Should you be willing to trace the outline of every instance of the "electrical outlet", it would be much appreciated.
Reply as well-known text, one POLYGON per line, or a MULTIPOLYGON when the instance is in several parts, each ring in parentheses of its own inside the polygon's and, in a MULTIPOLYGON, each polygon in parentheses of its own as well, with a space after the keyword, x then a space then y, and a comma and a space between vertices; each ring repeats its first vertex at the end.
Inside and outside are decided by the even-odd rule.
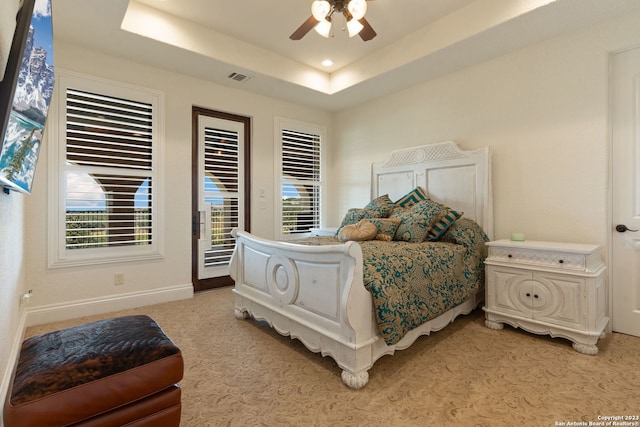
POLYGON ((21 295, 20 302, 23 304, 28 305, 33 294, 33 290, 32 289, 28 289, 27 292, 21 295))
POLYGON ((124 273, 120 272, 114 274, 114 284, 117 285, 124 285, 125 281, 124 273))

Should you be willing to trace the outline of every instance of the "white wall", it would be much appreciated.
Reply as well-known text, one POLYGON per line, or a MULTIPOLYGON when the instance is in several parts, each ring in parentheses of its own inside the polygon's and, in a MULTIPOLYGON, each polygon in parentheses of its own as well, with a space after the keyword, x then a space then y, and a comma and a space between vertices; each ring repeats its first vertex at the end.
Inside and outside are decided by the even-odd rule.
POLYGON ((528 239, 585 242, 608 245, 608 159, 609 153, 608 60, 610 52, 640 44, 640 14, 635 14, 552 39, 342 112, 334 120, 333 175, 342 186, 333 190, 331 223, 337 224, 348 207, 364 205, 368 201, 370 162, 386 160, 386 155, 391 149, 455 139, 466 150, 490 145, 492 150, 495 223, 495 238, 507 238, 512 231, 525 232, 528 239))
POLYGON ((8 195, 0 191, 0 374, 2 378, 0 385, 0 399, 4 400, 8 385, 8 381, 24 328, 25 314, 24 306, 20 305, 20 297, 26 290, 26 270, 24 261, 25 197, 22 193, 12 192, 8 195))
MULTIPOLYGON (((161 260, 119 263, 85 267, 47 269, 47 152, 46 145, 60 143, 49 135, 42 151, 27 214, 27 281, 33 289, 32 306, 51 311, 59 305, 69 306, 73 302, 89 303, 112 298, 113 294, 150 293, 191 283, 191 111, 193 105, 252 117, 252 178, 254 185, 251 196, 254 209, 251 220, 253 232, 272 239, 274 215, 272 202, 263 210, 258 209, 258 190, 263 187, 268 202, 274 197, 274 169, 273 156, 275 115, 326 126, 329 134, 331 115, 327 113, 236 89, 209 83, 93 52, 68 44, 56 42, 55 51, 57 68, 164 91, 166 108, 164 167, 164 219, 165 257, 161 260), (124 272, 126 285, 114 286, 114 272, 124 272)), ((102 310, 100 304, 94 304, 96 310, 102 310)))

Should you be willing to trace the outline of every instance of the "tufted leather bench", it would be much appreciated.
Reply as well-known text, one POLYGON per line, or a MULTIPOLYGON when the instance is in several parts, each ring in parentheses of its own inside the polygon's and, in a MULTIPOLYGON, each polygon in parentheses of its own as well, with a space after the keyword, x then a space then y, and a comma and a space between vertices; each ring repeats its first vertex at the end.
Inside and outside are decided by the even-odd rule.
POLYGON ((181 411, 181 391, 177 384, 183 378, 183 359, 180 351, 164 333, 154 320, 147 316, 139 315, 109 319, 69 328, 29 338, 23 342, 19 358, 4 406, 4 427, 36 426, 40 427, 67 426, 148 426, 179 427, 181 411))

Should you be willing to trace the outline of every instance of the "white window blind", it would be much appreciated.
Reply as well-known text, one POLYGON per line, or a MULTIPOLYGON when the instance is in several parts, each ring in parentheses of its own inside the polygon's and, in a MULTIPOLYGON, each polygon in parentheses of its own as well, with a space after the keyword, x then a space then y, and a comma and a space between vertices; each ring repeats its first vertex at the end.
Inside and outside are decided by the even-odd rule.
POLYGON ((150 172, 152 168, 152 106, 147 104, 67 88, 66 101, 66 159, 69 166, 66 175, 66 249, 75 249, 131 245, 149 245, 153 239, 151 223, 153 218, 152 205, 153 184, 150 172), (113 168, 123 172, 112 173, 113 168))
POLYGON ((321 136, 317 134, 282 128, 281 133, 281 144, 282 212, 282 235, 293 235, 311 232, 311 228, 318 228, 320 224, 321 157, 321 136))
POLYGON ((239 136, 237 132, 207 127, 204 130, 204 163, 205 173, 204 192, 205 200, 211 209, 211 247, 204 253, 204 267, 211 267, 227 265, 230 260, 236 240, 231 235, 231 231, 234 227, 238 227, 239 219, 239 183, 240 179, 239 150, 239 136))
POLYGON ((50 254, 50 266, 149 258, 160 256, 158 225, 158 185, 157 156, 160 95, 142 89, 74 76, 62 75, 57 86, 60 99, 59 133, 60 149, 52 159, 55 165, 51 172, 59 177, 52 185, 53 194, 57 194, 58 204, 52 217, 58 225, 53 233, 50 254))

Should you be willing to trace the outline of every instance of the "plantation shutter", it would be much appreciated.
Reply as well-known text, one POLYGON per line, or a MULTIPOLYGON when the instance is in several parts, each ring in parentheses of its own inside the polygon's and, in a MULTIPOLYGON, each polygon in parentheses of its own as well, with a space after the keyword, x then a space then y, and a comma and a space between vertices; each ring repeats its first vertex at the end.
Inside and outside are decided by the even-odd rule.
POLYGON ((204 267, 211 267, 227 265, 230 260, 236 240, 231 235, 231 230, 239 225, 239 192, 240 170, 239 135, 235 131, 205 127, 204 132, 204 165, 205 171, 204 198, 211 210, 211 247, 204 252, 204 267))
POLYGON ((282 180, 282 234, 289 235, 307 233, 313 228, 318 228, 320 224, 320 182, 321 139, 319 135, 286 129, 281 129, 282 168, 281 172, 282 180))
POLYGON ((65 173, 66 249, 82 249, 138 245, 150 245, 153 241, 153 215, 152 206, 154 190, 153 173, 153 108, 152 104, 67 88, 66 93, 66 168, 65 173))

